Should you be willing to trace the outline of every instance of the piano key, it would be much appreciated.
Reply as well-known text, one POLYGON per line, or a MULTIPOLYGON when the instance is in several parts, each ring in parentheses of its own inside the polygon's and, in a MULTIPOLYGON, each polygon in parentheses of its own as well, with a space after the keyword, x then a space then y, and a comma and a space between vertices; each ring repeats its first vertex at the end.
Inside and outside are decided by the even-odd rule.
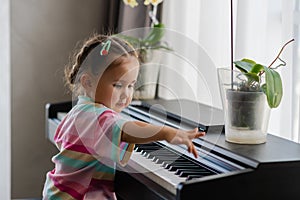
POLYGON ((181 160, 176 160, 172 162, 170 161, 165 161, 164 163, 164 167, 166 167, 178 165, 182 164, 183 165, 187 165, 191 166, 195 164, 191 163, 181 160))
POLYGON ((175 175, 177 175, 181 177, 187 177, 189 175, 193 175, 198 174, 204 176, 213 175, 211 174, 214 174, 209 171, 201 169, 196 170, 190 169, 179 169, 175 171, 175 175))
MULTIPOLYGON (((175 165, 169 165, 171 166, 164 168, 167 169, 170 171, 174 171, 187 168, 187 165, 179 165, 173 166, 175 165)), ((196 169, 200 167, 198 166, 189 166, 189 169, 195 168, 196 169)))
POLYGON ((188 175, 187 179, 186 180, 188 181, 196 178, 200 178, 204 176, 200 175, 188 175))
POLYGON ((171 166, 183 165, 188 166, 199 166, 194 164, 195 163, 192 163, 182 160, 176 160, 172 162, 166 162, 168 161, 164 162, 164 167, 169 168, 171 166))
POLYGON ((187 159, 176 153, 165 148, 163 148, 158 145, 154 143, 149 143, 151 144, 143 144, 138 146, 137 150, 141 155, 150 161, 156 164, 172 173, 173 173, 174 176, 184 177, 188 177, 188 175, 196 175, 199 176, 197 177, 210 175, 215 173, 212 172, 198 163, 193 162, 188 159, 187 159))
POLYGON ((129 167, 130 166, 137 171, 144 174, 147 177, 156 183, 162 186, 169 191, 174 194, 176 194, 176 188, 179 183, 187 181, 185 177, 180 177, 172 172, 169 171, 165 169, 159 164, 157 164, 152 161, 151 160, 144 157, 138 152, 133 151, 131 158, 128 163, 129 167))
MULTIPOLYGON (((179 176, 180 177, 187 177, 191 175, 198 175, 205 176, 212 175, 211 173, 207 172, 192 171, 183 171, 178 174, 179 176)), ((177 173, 175 173, 176 174, 177 176, 177 173)))
POLYGON ((177 160, 178 156, 166 155, 159 155, 145 154, 147 155, 143 154, 142 154, 144 157, 149 159, 153 161, 154 162, 161 164, 165 163, 166 164, 172 163, 177 160))
POLYGON ((169 163, 173 165, 182 164, 193 165, 197 166, 199 165, 195 163, 188 160, 188 159, 181 157, 180 157, 177 159, 173 161, 175 162, 169 163))

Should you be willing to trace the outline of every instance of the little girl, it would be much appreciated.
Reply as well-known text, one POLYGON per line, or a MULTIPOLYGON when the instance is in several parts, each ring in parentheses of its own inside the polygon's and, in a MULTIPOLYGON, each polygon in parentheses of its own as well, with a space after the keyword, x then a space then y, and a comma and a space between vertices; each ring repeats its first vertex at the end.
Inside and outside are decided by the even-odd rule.
POLYGON ((197 152, 192 142, 193 139, 204 135, 204 132, 198 132, 197 128, 189 131, 185 131, 172 128, 168 126, 156 126, 140 121, 132 121, 123 119, 119 113, 131 102, 135 83, 139 72, 139 60, 136 51, 125 41, 115 36, 95 35, 87 40, 75 55, 74 60, 65 70, 66 81, 74 95, 78 96, 78 100, 69 113, 66 115, 57 128, 54 140, 60 152, 52 158, 56 168, 47 173, 46 180, 43 191, 43 200, 54 199, 90 199, 105 200, 116 199, 113 186, 115 173, 116 162, 124 166, 129 159, 136 143, 148 143, 154 141, 165 140, 172 144, 183 144, 187 146, 189 152, 197 158, 197 152))

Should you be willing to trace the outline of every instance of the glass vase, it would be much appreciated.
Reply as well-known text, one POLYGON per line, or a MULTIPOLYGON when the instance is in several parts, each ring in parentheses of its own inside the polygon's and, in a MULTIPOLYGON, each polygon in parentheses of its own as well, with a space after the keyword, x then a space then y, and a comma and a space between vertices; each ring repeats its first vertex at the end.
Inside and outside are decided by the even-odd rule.
POLYGON ((227 68, 218 68, 218 76, 220 91, 222 102, 224 114, 225 124, 225 135, 226 141, 234 143, 245 144, 260 144, 266 142, 267 134, 268 122, 269 124, 270 108, 267 102, 266 95, 261 91, 241 91, 239 87, 247 82, 247 77, 239 71, 232 70, 227 68))

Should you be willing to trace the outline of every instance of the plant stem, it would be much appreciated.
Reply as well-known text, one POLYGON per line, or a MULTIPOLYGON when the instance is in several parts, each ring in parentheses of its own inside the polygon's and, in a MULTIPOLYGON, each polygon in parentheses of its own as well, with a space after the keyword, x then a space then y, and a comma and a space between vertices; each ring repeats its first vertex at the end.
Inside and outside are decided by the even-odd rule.
POLYGON ((233 89, 233 47, 234 49, 233 40, 233 0, 231 0, 230 5, 230 19, 231 31, 230 29, 231 33, 230 31, 231 39, 231 89, 233 89))
POLYGON ((151 21, 151 27, 155 27, 153 26, 156 25, 159 23, 156 16, 157 14, 157 5, 153 5, 155 6, 152 6, 152 11, 149 12, 149 14, 151 21))
MULTIPOLYGON (((276 57, 268 67, 269 68, 275 63, 277 59, 278 59, 282 60, 279 58, 282 52, 286 46, 290 43, 294 41, 294 39, 292 39, 290 40, 284 44, 280 51, 276 57)), ((264 72, 265 71, 261 71, 259 74, 260 77, 264 72)))
POLYGON ((281 49, 277 56, 273 61, 268 67, 269 68, 274 64, 277 59, 279 59, 279 57, 285 47, 290 43, 294 41, 294 39, 289 40, 287 43, 284 44, 284 45, 281 49))

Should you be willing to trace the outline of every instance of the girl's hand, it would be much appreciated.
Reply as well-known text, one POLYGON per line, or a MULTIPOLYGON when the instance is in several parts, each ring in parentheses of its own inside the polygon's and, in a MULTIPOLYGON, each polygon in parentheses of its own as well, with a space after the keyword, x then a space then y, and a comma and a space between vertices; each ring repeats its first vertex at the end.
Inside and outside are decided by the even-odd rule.
POLYGON ((185 144, 188 148, 188 152, 193 153, 193 154, 197 159, 198 155, 197 151, 192 141, 194 139, 205 135, 205 132, 199 132, 197 127, 195 129, 188 131, 180 130, 176 130, 176 131, 175 135, 171 134, 170 133, 171 138, 167 137, 166 141, 172 144, 185 144), (174 136, 171 136, 172 135, 174 136))
POLYGON ((128 121, 123 125, 122 129, 122 133, 121 140, 125 142, 132 143, 147 143, 155 141, 165 140, 171 144, 185 144, 188 148, 188 152, 192 153, 197 158, 198 156, 197 151, 192 141, 194 139, 205 135, 205 132, 199 132, 197 127, 193 130, 185 131, 180 129, 176 129, 169 126, 158 126, 147 123, 140 121, 128 121))

